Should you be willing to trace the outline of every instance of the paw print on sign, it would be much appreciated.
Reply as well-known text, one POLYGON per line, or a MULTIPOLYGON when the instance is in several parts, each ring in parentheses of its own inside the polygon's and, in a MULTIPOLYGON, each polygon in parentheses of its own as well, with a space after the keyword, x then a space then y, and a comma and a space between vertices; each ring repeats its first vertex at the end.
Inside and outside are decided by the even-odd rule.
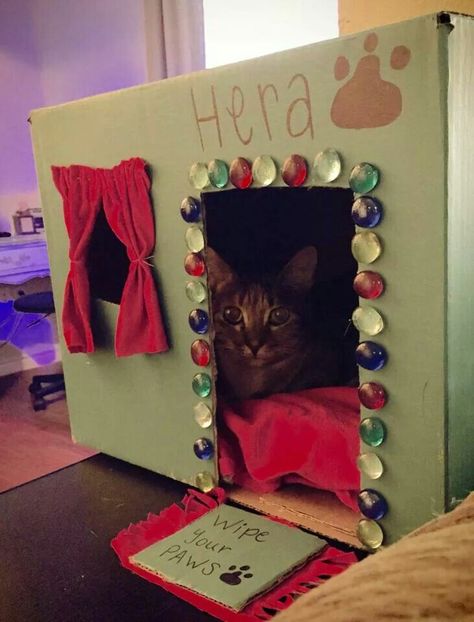
POLYGON ((242 566, 237 570, 237 566, 233 565, 229 567, 229 572, 222 573, 219 577, 220 580, 229 585, 239 585, 242 581, 242 577, 248 579, 253 577, 253 573, 247 573, 246 571, 250 570, 250 566, 246 565, 242 566), (241 574, 245 572, 247 574, 241 574))
MULTIPOLYGON (((369 54, 361 58, 358 63, 353 75, 337 92, 331 108, 331 118, 335 125, 342 128, 351 129, 373 128, 388 125, 398 118, 402 110, 402 96, 399 88, 393 83, 383 80, 380 74, 380 58, 373 53, 378 45, 378 36, 374 33, 369 33, 364 42, 364 48, 369 54)), ((390 60, 391 68, 397 70, 404 69, 410 60, 410 50, 405 46, 401 45, 393 48, 390 60)), ((341 56, 335 61, 334 72, 335 80, 344 80, 350 74, 350 65, 347 57, 341 56)))

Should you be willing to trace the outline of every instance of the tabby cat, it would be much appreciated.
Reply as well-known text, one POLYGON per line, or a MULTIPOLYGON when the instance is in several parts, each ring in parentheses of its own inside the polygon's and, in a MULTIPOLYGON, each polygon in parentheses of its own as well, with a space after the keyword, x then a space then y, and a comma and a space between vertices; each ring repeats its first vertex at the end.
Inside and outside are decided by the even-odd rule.
POLYGON ((212 298, 214 341, 219 376, 218 381, 219 391, 228 399, 244 399, 261 397, 280 392, 290 392, 312 387, 338 385, 338 361, 335 347, 328 341, 324 331, 317 328, 311 320, 308 296, 314 284, 318 258, 316 249, 308 245, 297 252, 276 277, 268 279, 244 280, 209 246, 206 255, 208 275, 212 298))

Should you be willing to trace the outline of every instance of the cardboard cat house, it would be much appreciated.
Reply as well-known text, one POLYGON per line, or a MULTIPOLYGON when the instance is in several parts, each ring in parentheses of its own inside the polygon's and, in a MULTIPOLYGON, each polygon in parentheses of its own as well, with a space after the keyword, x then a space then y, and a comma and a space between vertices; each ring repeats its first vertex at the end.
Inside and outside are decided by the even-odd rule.
POLYGON ((209 492, 220 483, 233 501, 350 544, 372 548, 391 543, 465 496, 473 484, 473 214, 474 23, 470 17, 440 14, 219 68, 32 112, 31 125, 47 233, 73 436, 78 442, 209 492), (263 273, 291 287, 305 278, 320 320, 318 356, 308 355, 308 366, 322 373, 334 363, 336 336, 346 371, 315 381, 317 391, 325 391, 326 409, 314 419, 292 395, 312 395, 311 379, 299 384, 309 340, 293 333, 281 341, 274 336, 288 327, 292 303, 266 302, 263 320, 252 336, 262 350, 270 340, 290 361, 272 387, 258 388, 259 371, 240 364, 234 353, 253 346, 243 338, 254 302, 223 304, 219 284, 233 279, 255 286, 263 273), (355 408, 357 451, 357 511, 342 499, 349 489, 340 468, 343 440, 332 421, 328 388, 348 397, 340 414, 344 428, 355 408), (233 445, 240 431, 250 443, 255 470, 233 445), (215 342, 219 319, 228 332, 226 359, 215 342), (285 477, 278 470, 279 458, 291 458, 285 477), (224 432, 219 418, 222 407, 231 415, 224 432), (310 470, 306 459, 313 448, 318 467, 310 470), (204 266, 213 252, 221 271, 204 266), (244 402, 234 405, 238 387, 245 387, 244 402), (277 456, 274 471, 266 457, 277 456), (356 364, 356 388, 350 365, 356 364), (258 447, 251 432, 258 427, 258 447), (283 410, 285 422, 274 425, 283 410))

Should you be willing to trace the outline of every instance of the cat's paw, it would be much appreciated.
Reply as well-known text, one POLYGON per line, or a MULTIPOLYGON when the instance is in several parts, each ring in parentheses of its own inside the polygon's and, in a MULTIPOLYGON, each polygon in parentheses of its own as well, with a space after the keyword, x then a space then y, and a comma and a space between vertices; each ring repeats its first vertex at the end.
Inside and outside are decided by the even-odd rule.
MULTIPOLYGON (((364 40, 364 50, 369 53, 360 59, 352 76, 337 92, 331 107, 331 117, 334 123, 339 127, 350 129, 372 128, 388 125, 398 118, 402 110, 402 96, 399 88, 391 82, 382 79, 380 72, 380 58, 372 52, 376 50, 378 43, 378 36, 374 33, 369 33, 364 40)), ((393 48, 391 53, 390 62, 392 69, 400 70, 405 68, 410 59, 411 52, 406 46, 400 45, 393 48)), ((350 62, 345 56, 338 56, 334 66, 334 78, 339 81, 346 79, 350 73, 350 62)))
POLYGON ((246 565, 242 566, 238 569, 235 565, 229 567, 228 572, 222 573, 219 577, 220 580, 229 585, 238 585, 242 582, 242 578, 248 579, 253 577, 253 574, 245 571, 250 570, 250 566, 246 565))

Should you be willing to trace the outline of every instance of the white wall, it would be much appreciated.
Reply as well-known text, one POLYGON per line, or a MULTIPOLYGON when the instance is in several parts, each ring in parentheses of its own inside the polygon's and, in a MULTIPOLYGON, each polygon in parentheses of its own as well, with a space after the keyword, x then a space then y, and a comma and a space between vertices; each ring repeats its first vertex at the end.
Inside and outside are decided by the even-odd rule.
POLYGON ((41 76, 45 105, 51 105, 142 83, 147 80, 143 3, 137 0, 41 0, 33 6, 33 19, 41 65, 41 76))
POLYGON ((37 45, 32 17, 33 0, 0 1, 0 194, 0 230, 10 230, 10 215, 16 210, 18 202, 25 202, 33 206, 37 203, 36 180, 27 120, 31 108, 42 105, 43 95, 37 45))
POLYGON ((204 0, 205 39, 206 49, 206 67, 213 67, 304 45, 338 36, 338 0, 238 0, 234 2, 227 0, 204 0))
POLYGON ((40 205, 27 119, 32 109, 146 82, 146 63, 143 2, 135 0, 0 0, 0 230, 11 230, 11 216, 21 203, 33 207, 40 205))

